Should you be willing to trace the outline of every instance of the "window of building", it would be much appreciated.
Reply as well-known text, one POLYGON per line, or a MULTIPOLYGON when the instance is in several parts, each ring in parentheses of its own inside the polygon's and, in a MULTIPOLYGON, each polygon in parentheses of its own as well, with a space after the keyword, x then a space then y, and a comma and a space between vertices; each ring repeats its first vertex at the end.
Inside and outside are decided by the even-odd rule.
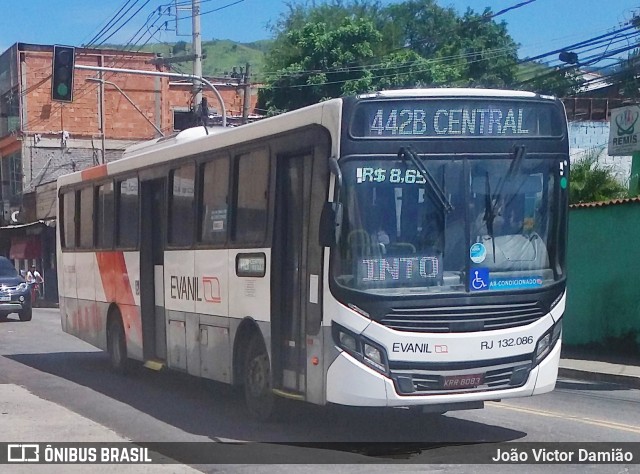
POLYGON ((23 188, 22 157, 21 152, 16 152, 2 158, 1 162, 2 174, 2 199, 9 202, 12 205, 18 205, 21 203, 21 199, 23 188))
POLYGON ((193 113, 187 108, 182 109, 178 108, 173 110, 173 127, 174 131, 181 131, 191 127, 195 126, 195 122, 193 113))

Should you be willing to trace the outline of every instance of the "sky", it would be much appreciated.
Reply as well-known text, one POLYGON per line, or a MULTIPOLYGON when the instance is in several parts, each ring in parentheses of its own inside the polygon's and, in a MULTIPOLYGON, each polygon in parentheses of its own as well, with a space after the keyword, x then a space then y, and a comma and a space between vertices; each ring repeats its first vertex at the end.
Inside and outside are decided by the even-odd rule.
MULTIPOLYGON (((182 7, 177 11, 182 19, 177 23, 167 15, 159 15, 171 5, 171 13, 175 12, 176 0, 23 0, 19 2, 0 0, 5 7, 0 18, 0 53, 17 42, 40 44, 59 44, 77 46, 89 44, 109 22, 123 7, 122 18, 109 32, 123 25, 107 42, 125 44, 135 37, 139 45, 153 35, 154 40, 164 42, 191 41, 191 20, 186 18, 191 14, 182 7), (141 9, 130 21, 126 21, 137 9, 141 9)), ((507 23, 508 32, 520 46, 519 58, 531 57, 567 46, 613 30, 631 19, 634 12, 640 13, 640 0, 436 0, 439 5, 454 8, 462 14, 468 7, 481 14, 487 6, 495 13, 513 7, 495 18, 507 23)), ((201 27, 203 40, 228 39, 239 42, 250 42, 272 37, 267 25, 277 20, 280 14, 287 11, 287 2, 282 0, 201 0, 201 27)), ((177 0, 177 4, 190 5, 190 0, 177 0)), ((383 4, 397 3, 399 0, 382 0, 383 4)), ((304 0, 289 0, 290 4, 304 3, 304 0)))

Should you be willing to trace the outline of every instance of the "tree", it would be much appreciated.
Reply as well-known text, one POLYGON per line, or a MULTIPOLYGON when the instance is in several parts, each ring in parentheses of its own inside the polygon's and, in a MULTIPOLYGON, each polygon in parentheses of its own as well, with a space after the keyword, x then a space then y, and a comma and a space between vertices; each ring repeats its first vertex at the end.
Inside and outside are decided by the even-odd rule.
POLYGON ((550 69, 549 67, 537 63, 533 63, 526 66, 522 67, 520 72, 521 80, 517 85, 518 88, 534 91, 541 94, 553 95, 559 97, 565 97, 574 95, 579 92, 580 88, 584 83, 583 74, 575 67, 562 67, 550 69))
POLYGON ((176 55, 179 53, 186 53, 187 49, 187 43, 184 41, 177 41, 173 46, 172 50, 172 54, 176 55))
POLYGON ((327 98, 370 90, 373 78, 370 68, 366 67, 366 60, 374 57, 374 46, 382 40, 381 34, 375 28, 372 22, 366 19, 345 17, 337 27, 330 27, 327 23, 321 22, 306 23, 301 27, 286 32, 286 41, 280 41, 278 58, 271 53, 267 62, 268 67, 280 62, 282 66, 277 72, 266 88, 261 91, 262 107, 272 111, 289 110, 318 102, 327 98))
POLYGON ((458 16, 454 9, 441 7, 433 0, 409 0, 402 3, 389 6, 385 12, 387 16, 383 30, 386 34, 386 40, 391 41, 397 46, 404 46, 424 57, 446 64, 448 68, 457 70, 455 85, 461 86, 504 87, 514 83, 517 63, 517 45, 507 32, 506 23, 493 21, 489 8, 479 15, 469 8, 462 17, 458 16))
POLYGON ((496 24, 490 16, 476 14, 469 10, 462 18, 451 8, 442 8, 432 0, 410 0, 383 8, 377 1, 358 0, 348 1, 335 0, 331 3, 296 5, 289 5, 289 9, 272 28, 275 35, 274 45, 265 60, 265 69, 272 72, 266 78, 266 87, 260 91, 259 106, 273 113, 296 108, 341 95, 404 87, 434 87, 446 85, 467 86, 506 86, 515 79, 517 46, 508 35, 504 23, 496 24))
POLYGON ((603 165, 598 162, 598 150, 594 150, 572 164, 570 177, 569 196, 570 204, 597 202, 623 198, 627 196, 627 189, 620 183, 616 179, 611 168, 603 165))
POLYGON ((451 35, 451 45, 452 53, 458 54, 463 70, 463 77, 467 86, 498 87, 504 87, 511 86, 515 80, 518 60, 517 53, 517 45, 509 35, 504 21, 497 23, 491 19, 491 11, 487 9, 482 15, 475 13, 469 8, 461 19, 456 22, 457 29, 455 34, 451 35))

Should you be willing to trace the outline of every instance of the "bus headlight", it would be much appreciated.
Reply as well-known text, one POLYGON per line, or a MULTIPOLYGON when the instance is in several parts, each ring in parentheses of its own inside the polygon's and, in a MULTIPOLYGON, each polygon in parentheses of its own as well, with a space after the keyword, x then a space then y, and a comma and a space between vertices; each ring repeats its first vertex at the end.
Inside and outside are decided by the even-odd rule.
POLYGON ((357 342, 355 336, 346 332, 340 331, 339 334, 339 345, 348 352, 352 353, 357 352, 357 342))
POLYGON ((384 362, 384 358, 381 352, 381 350, 365 342, 363 345, 364 349, 363 351, 365 362, 369 365, 381 372, 386 373, 386 368, 384 362))
POLYGON ((538 341, 536 346, 535 355, 534 366, 540 363, 548 354, 555 345, 560 337, 562 330, 562 320, 559 320, 556 324, 549 329, 538 341))
POLYGON ((358 335, 334 322, 332 326, 332 332, 334 341, 338 347, 366 365, 383 374, 388 376, 388 367, 385 349, 371 341, 362 335, 358 335))

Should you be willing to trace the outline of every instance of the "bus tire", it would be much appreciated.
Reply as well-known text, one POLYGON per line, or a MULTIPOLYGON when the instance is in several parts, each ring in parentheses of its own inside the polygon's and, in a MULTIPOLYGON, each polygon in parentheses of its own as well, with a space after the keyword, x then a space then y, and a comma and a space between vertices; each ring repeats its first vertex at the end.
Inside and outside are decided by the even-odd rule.
POLYGON ((32 308, 30 304, 28 307, 18 312, 19 317, 20 321, 31 321, 32 319, 32 308))
POLYGON ((128 361, 125 334, 123 324, 118 314, 109 323, 107 335, 107 344, 111 367, 116 373, 125 374, 128 368, 128 361))
POLYGON ((262 339, 258 335, 254 335, 250 339, 244 361, 243 374, 243 383, 246 406, 251 416, 260 421, 267 421, 276 418, 277 398, 272 391, 272 382, 269 357, 262 339))

